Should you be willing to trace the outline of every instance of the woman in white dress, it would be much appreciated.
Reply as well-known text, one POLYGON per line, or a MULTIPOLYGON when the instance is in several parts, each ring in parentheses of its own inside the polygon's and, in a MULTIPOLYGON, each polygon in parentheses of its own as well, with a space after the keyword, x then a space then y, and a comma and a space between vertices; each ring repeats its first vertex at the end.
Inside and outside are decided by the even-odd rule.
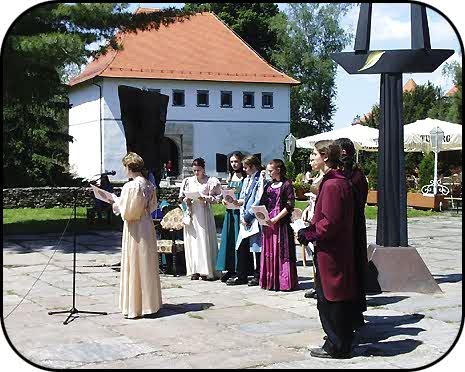
POLYGON ((122 241, 122 252, 120 286, 119 306, 125 318, 133 319, 158 312, 162 305, 161 289, 159 273, 159 265, 155 231, 151 215, 157 206, 156 190, 152 183, 145 178, 141 172, 144 166, 143 159, 135 153, 130 152, 122 160, 123 164, 128 175, 132 179, 123 186, 121 195, 113 204, 114 213, 121 216, 124 221, 122 241))
POLYGON ((179 197, 186 204, 190 217, 184 227, 184 241, 187 275, 191 275, 191 280, 197 280, 201 278, 204 280, 213 280, 219 277, 219 273, 216 269, 216 265, 218 252, 218 246, 215 222, 211 204, 220 202, 221 198, 221 185, 218 179, 214 177, 210 177, 205 174, 205 161, 201 158, 197 158, 192 162, 194 176, 190 177, 184 179, 181 186, 179 197), (199 192, 200 198, 193 199, 185 196, 190 192, 199 192))

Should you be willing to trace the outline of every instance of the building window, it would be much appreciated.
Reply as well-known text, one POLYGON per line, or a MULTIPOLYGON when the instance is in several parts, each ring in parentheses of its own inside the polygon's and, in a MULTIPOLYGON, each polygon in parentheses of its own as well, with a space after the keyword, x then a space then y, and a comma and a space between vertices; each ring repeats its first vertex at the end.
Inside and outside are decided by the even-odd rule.
POLYGON ((229 108, 232 107, 232 92, 230 91, 221 91, 221 107, 225 108, 229 108))
POLYGON ((197 106, 200 107, 208 107, 209 105, 209 91, 207 90, 197 90, 197 106))
POLYGON ((172 105, 175 106, 185 106, 185 94, 184 90, 173 90, 173 101, 172 105))
POLYGON ((227 172, 228 166, 228 159, 226 154, 216 153, 216 172, 220 173, 224 173, 227 172))
POLYGON ((254 108, 254 92, 243 92, 243 107, 246 108, 254 108))
POLYGON ((267 92, 263 92, 262 95, 262 108, 273 108, 273 93, 267 92))

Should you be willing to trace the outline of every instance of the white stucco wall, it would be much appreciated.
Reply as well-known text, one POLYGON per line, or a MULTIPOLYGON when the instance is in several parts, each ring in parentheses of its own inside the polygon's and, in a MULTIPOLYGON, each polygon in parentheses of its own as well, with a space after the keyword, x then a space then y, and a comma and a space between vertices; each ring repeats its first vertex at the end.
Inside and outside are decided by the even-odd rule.
POLYGON ((100 146, 100 124, 99 120, 100 116, 100 100, 99 102, 100 95, 98 87, 89 83, 85 83, 75 88, 71 88, 69 92, 69 99, 72 107, 69 111, 69 134, 75 138, 73 142, 69 144, 69 161, 72 171, 81 177, 89 178, 100 172, 100 155, 101 151, 100 146))
MULTIPOLYGON (((253 153, 261 153, 263 163, 268 162, 271 158, 283 158, 283 139, 289 132, 290 110, 290 86, 281 84, 254 84, 219 82, 207 82, 137 79, 121 79, 105 78, 98 82, 103 88, 102 113, 103 156, 102 163, 102 171, 116 170, 117 174, 112 180, 127 180, 120 161, 126 152, 124 131, 121 121, 120 107, 118 95, 118 85, 125 85, 141 88, 160 89, 161 93, 170 96, 167 115, 167 123, 171 125, 193 123, 193 158, 202 157, 206 160, 208 173, 216 176, 216 153, 228 154, 236 149, 253 153), (185 106, 181 107, 172 106, 172 89, 183 89, 185 93, 185 106), (255 108, 242 108, 243 91, 255 92, 255 108), (209 107, 197 107, 197 90, 209 90, 209 107), (232 108, 220 108, 221 91, 232 91, 232 108), (265 109, 261 108, 262 92, 273 92, 273 109, 265 109)), ((70 100, 74 106, 70 111, 70 133, 74 133, 79 142, 70 146, 70 163, 75 164, 78 175, 83 176, 100 172, 99 115, 98 97, 99 91, 98 86, 81 84, 71 89, 70 100)))
POLYGON ((126 85, 141 88, 160 89, 160 93, 170 96, 167 119, 171 121, 180 120, 211 120, 260 121, 282 121, 289 122, 290 114, 289 101, 290 86, 282 84, 254 84, 218 82, 168 80, 123 79, 105 78, 103 82, 103 94, 105 98, 104 109, 104 118, 121 119, 117 85, 126 85), (181 89, 185 91, 185 107, 172 106, 172 89, 181 89), (232 91, 233 108, 220 108, 220 91, 232 91), (250 91, 255 92, 255 108, 242 108, 243 91, 250 91), (209 90, 209 107, 197 107, 197 90, 209 90), (261 109, 262 92, 273 92, 274 109, 261 109))
POLYGON ((289 124, 285 123, 236 123, 232 122, 226 123, 221 122, 203 123, 194 122, 194 158, 201 157, 205 159, 207 174, 217 176, 216 169, 216 153, 228 154, 236 150, 252 154, 261 153, 262 164, 265 165, 274 158, 278 158, 283 159, 284 146, 283 141, 289 132, 289 124))

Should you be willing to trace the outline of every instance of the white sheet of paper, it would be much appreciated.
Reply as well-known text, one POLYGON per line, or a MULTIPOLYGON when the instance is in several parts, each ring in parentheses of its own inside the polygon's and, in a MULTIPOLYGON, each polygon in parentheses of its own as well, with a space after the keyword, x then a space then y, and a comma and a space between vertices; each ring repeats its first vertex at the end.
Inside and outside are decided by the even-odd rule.
POLYGON ((223 199, 226 203, 226 208, 229 209, 239 209, 240 207, 233 204, 232 202, 237 200, 235 196, 234 190, 230 189, 223 189, 222 192, 223 199))
POLYGON ((298 219, 292 223, 290 223, 290 225, 294 231, 294 232, 298 232, 299 230, 304 228, 307 227, 305 223, 302 219, 298 219))
POLYGON ((97 199, 101 200, 110 204, 113 202, 111 201, 116 201, 117 197, 115 194, 109 192, 97 187, 97 186, 91 184, 94 194, 97 199))
POLYGON ((247 238, 258 233, 259 233, 259 224, 257 219, 255 219, 253 223, 248 228, 241 224, 240 226, 241 234, 242 238, 247 238))
POLYGON ((271 225, 269 215, 267 210, 265 206, 261 205, 257 206, 253 206, 251 207, 258 221, 259 221, 260 225, 269 226, 271 225))
POLYGON ((192 192, 185 191, 184 194, 185 197, 188 198, 193 199, 191 200, 196 200, 201 196, 199 192, 198 191, 192 192))

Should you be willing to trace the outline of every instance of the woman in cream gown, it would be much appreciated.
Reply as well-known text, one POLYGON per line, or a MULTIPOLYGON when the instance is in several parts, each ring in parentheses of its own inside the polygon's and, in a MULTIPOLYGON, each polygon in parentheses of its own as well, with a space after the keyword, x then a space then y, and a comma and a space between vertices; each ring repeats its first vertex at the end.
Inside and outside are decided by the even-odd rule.
POLYGON ((191 275, 191 280, 197 280, 201 278, 204 280, 212 280, 219 277, 219 273, 216 269, 216 265, 218 253, 218 245, 216 229, 214 217, 211 207, 211 203, 218 203, 221 199, 221 185, 218 179, 214 177, 209 177, 205 175, 205 163, 203 159, 199 158, 193 161, 193 168, 194 176, 184 179, 182 183, 179 196, 187 205, 191 217, 189 223, 184 226, 184 239, 186 266, 187 275, 191 275), (196 192, 200 192, 201 198, 194 200, 185 197, 185 192, 196 192))
POLYGON ((161 289, 159 273, 159 265, 155 231, 151 215, 157 206, 156 190, 152 183, 142 176, 143 160, 136 153, 129 153, 122 160, 129 177, 134 179, 124 185, 120 196, 113 204, 113 210, 116 215, 120 214, 124 222, 122 241, 122 251, 120 284, 119 307, 125 317, 131 319, 158 312, 162 305, 161 289))

